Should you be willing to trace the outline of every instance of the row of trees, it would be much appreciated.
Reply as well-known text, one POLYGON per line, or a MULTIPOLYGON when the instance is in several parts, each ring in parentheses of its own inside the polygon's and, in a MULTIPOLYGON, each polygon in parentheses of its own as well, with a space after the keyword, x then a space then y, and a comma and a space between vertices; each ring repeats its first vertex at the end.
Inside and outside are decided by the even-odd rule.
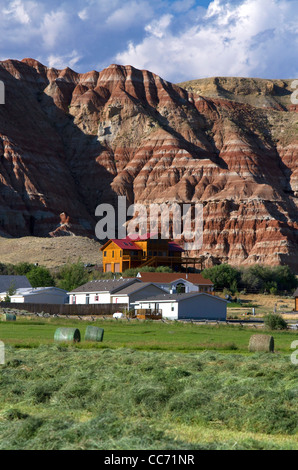
POLYGON ((292 293, 298 285, 298 279, 288 266, 267 267, 260 265, 256 265, 246 268, 236 268, 226 264, 222 264, 203 271, 202 274, 205 278, 211 279, 215 286, 215 290, 221 290, 228 289, 234 296, 237 292, 246 291, 257 291, 261 293, 270 293, 274 295, 280 292, 287 292, 292 293))
POLYGON ((82 262, 79 261, 74 264, 68 264, 62 267, 56 272, 51 271, 45 267, 27 263, 20 263, 16 265, 8 265, 0 264, 0 275, 19 275, 26 276, 33 287, 50 287, 54 286, 70 291, 89 281, 90 279, 90 275, 82 262))
MULTIPOLYGON (((267 267, 259 265, 254 265, 247 268, 236 268, 226 264, 222 264, 209 269, 203 270, 202 275, 206 278, 211 279, 215 286, 215 290, 227 290, 234 295, 245 290, 250 291, 267 292, 273 294, 286 291, 292 293, 298 285, 297 278, 288 266, 267 267)), ((95 271, 89 272, 81 261, 74 264, 68 264, 54 272, 42 266, 38 266, 27 263, 22 263, 15 265, 8 265, 0 264, 0 274, 13 275, 25 275, 28 279, 33 287, 48 287, 55 286, 70 291, 91 280, 103 278, 111 278, 115 276, 112 273, 104 274, 95 271)), ((125 271, 124 276, 129 277, 135 277, 139 271, 162 272, 171 272, 171 269, 167 267, 160 267, 156 269, 151 267, 141 268, 136 268, 125 271)))

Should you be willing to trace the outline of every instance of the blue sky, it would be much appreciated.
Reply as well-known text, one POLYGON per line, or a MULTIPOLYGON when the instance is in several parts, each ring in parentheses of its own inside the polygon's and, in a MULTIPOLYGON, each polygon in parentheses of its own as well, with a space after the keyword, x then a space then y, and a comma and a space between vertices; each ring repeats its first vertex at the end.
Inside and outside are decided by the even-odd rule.
POLYGON ((32 57, 47 65, 62 68, 69 66, 78 72, 86 72, 93 69, 100 70, 112 63, 129 64, 139 68, 146 68, 173 82, 212 76, 244 76, 270 78, 298 78, 298 0, 92 0, 0 0, 0 59, 32 57))

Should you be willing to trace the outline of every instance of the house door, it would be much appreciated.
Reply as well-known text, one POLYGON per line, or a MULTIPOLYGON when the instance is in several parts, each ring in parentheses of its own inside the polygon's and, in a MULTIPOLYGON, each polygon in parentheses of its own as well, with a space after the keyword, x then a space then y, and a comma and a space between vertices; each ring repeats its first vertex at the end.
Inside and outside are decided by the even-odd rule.
POLYGON ((116 273, 120 273, 120 263, 115 263, 114 266, 114 272, 116 273))
POLYGON ((106 272, 111 272, 112 270, 112 265, 109 263, 110 264, 106 264, 106 272))
POLYGON ((90 303, 90 296, 88 293, 86 296, 86 305, 89 305, 90 303))

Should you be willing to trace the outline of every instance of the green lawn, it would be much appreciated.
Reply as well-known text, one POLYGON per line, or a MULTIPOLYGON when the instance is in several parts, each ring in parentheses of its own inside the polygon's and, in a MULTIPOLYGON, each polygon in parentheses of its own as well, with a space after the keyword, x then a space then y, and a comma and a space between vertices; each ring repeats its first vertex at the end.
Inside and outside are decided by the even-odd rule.
POLYGON ((128 449, 180 450, 205 449, 297 449, 298 397, 297 370, 286 355, 260 354, 247 356, 242 354, 224 354, 216 352, 202 352, 187 354, 126 349, 83 350, 45 345, 30 350, 7 348, 7 361, 5 366, 0 366, 0 449, 103 449, 107 450, 128 449))
POLYGON ((0 449, 155 449, 298 449, 297 431, 298 415, 298 369, 290 361, 291 343, 298 338, 296 332, 274 332, 277 354, 251 354, 247 349, 250 335, 259 331, 231 326, 198 326, 189 324, 173 323, 98 321, 92 324, 105 328, 104 342, 99 344, 81 342, 77 345, 53 344, 54 332, 58 326, 78 326, 83 336, 88 322, 58 319, 29 320, 19 319, 14 323, 0 322, 0 339, 6 344, 6 364, 0 367, 0 449))
MULTIPOLYGON (((138 350, 158 350, 163 351, 192 352, 200 350, 210 350, 246 352, 251 334, 263 333, 263 330, 249 329, 238 326, 200 326, 175 322, 167 324, 151 322, 121 321, 95 321, 93 325, 105 328, 105 335, 103 344, 87 344, 83 342, 76 347, 83 348, 132 348, 138 350)), ((16 323, 0 322, 0 339, 6 344, 18 347, 37 347, 44 344, 52 344, 55 330, 60 326, 74 326, 79 328, 84 339, 85 330, 88 323, 84 321, 61 319, 37 320, 24 320, 18 319, 16 323)), ((291 344, 298 337, 296 332, 274 332, 276 351, 286 354, 290 353, 291 344)))

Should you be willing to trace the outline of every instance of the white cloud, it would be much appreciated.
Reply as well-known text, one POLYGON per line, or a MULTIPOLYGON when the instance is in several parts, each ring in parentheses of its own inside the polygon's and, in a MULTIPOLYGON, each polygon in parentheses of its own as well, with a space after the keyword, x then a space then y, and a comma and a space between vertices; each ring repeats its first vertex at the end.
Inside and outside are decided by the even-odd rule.
POLYGON ((15 0, 11 2, 10 2, 7 8, 4 8, 2 11, 3 15, 9 18, 11 18, 22 24, 26 24, 30 23, 31 20, 28 11, 35 5, 31 2, 28 2, 26 6, 21 0, 15 0))
POLYGON ((116 61, 122 64, 130 64, 136 67, 149 69, 170 80, 180 80, 203 77, 224 75, 229 76, 265 76, 278 75, 285 78, 283 69, 287 63, 286 74, 298 72, 298 64, 295 60, 298 43, 297 39, 298 23, 298 0, 243 0, 237 5, 221 0, 213 0, 203 18, 194 18, 193 22, 182 30, 177 29, 173 32, 168 21, 163 30, 159 32, 156 21, 146 27, 147 37, 137 44, 130 42, 126 51, 117 54, 116 61))
POLYGON ((172 6, 172 7, 175 12, 179 12, 179 13, 188 11, 188 10, 196 4, 195 0, 179 0, 175 2, 174 2, 172 6))
POLYGON ((84 9, 78 12, 78 17, 83 21, 87 20, 89 17, 87 8, 84 9))
POLYGON ((162 39, 165 35, 167 30, 171 23, 173 16, 169 14, 167 14, 163 16, 162 15, 161 19, 154 21, 150 24, 146 26, 145 31, 149 33, 153 36, 162 39))
POLYGON ((81 57, 75 49, 71 54, 67 55, 56 55, 52 54, 48 56, 47 61, 48 66, 51 67, 59 69, 63 69, 67 67, 74 68, 75 66, 79 61, 81 57))
POLYGON ((7 58, 33 57, 60 68, 68 65, 81 72, 104 67, 116 62, 150 70, 174 82, 206 76, 225 75, 235 75, 291 78, 298 75, 297 52, 298 10, 298 0, 210 0, 209 8, 203 8, 201 0, 76 0, 56 0, 0 0, 1 27, 0 32, 1 56, 7 58))
POLYGON ((132 1, 130 2, 125 2, 125 4, 116 10, 107 18, 106 23, 109 27, 114 27, 124 29, 132 25, 137 22, 150 19, 153 15, 153 11, 149 3, 143 1, 141 2, 132 1))
POLYGON ((50 48, 54 47, 62 34, 65 35, 66 31, 68 28, 68 17, 65 11, 60 10, 58 11, 53 11, 45 15, 41 29, 41 33, 43 37, 46 47, 50 48))

